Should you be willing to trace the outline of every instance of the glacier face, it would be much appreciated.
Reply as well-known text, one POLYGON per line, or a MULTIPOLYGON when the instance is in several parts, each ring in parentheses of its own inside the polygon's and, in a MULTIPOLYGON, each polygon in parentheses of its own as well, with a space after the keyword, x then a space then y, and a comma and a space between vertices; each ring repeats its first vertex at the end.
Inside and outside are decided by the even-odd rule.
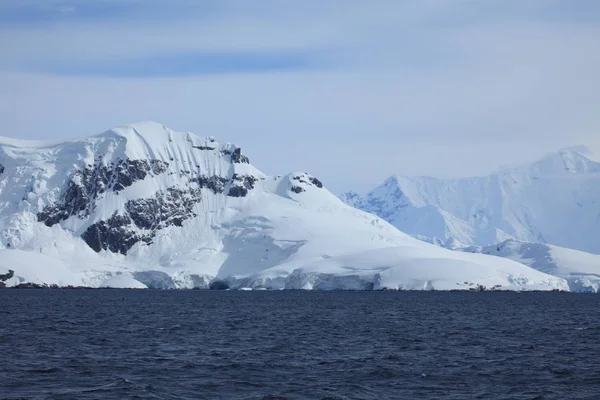
POLYGON ((120 127, 92 137, 56 143, 22 141, 0 137, 0 286, 13 286, 24 283, 102 287, 107 286, 174 288, 207 288, 216 281, 226 282, 233 288, 316 289, 469 289, 479 285, 509 289, 568 289, 566 281, 510 260, 473 254, 454 252, 419 241, 401 232, 380 218, 349 206, 325 189, 321 181, 305 172, 270 177, 257 170, 237 146, 190 133, 176 132, 156 123, 145 122, 120 127))
POLYGON ((474 245, 486 246, 512 239, 535 243, 548 243, 558 246, 600 254, 600 164, 582 147, 566 149, 546 157, 532 164, 502 171, 482 177, 455 179, 439 179, 427 177, 403 177, 396 174, 367 194, 347 193, 341 196, 346 203, 379 216, 406 233, 440 243, 450 247, 474 245))
POLYGON ((507 240, 492 246, 473 246, 455 249, 464 252, 484 254, 507 258, 529 266, 539 271, 566 279, 572 291, 600 292, 600 255, 591 254, 576 250, 538 243, 530 243, 513 240, 507 240))

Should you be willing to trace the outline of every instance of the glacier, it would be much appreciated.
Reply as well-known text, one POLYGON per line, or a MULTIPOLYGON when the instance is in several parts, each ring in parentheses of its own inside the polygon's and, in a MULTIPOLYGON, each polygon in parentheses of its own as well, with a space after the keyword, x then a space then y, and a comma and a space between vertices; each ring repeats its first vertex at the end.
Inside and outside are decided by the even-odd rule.
POLYGON ((539 271, 564 278, 569 284, 571 291, 599 293, 600 289, 600 255, 592 254, 576 250, 540 243, 531 243, 514 240, 508 240, 491 246, 472 246, 464 248, 459 248, 455 250, 472 253, 478 253, 507 258, 529 266, 539 271))
POLYGON ((176 132, 156 122, 141 122, 116 128, 95 136, 58 142, 27 141, 0 137, 0 286, 16 286, 28 283, 43 285, 98 287, 207 288, 216 282, 226 282, 230 288, 236 289, 474 290, 484 288, 510 290, 570 290, 566 279, 536 270, 513 260, 445 249, 413 238, 377 216, 350 206, 328 191, 319 179, 303 171, 268 177, 256 168, 238 146, 188 132, 176 132))

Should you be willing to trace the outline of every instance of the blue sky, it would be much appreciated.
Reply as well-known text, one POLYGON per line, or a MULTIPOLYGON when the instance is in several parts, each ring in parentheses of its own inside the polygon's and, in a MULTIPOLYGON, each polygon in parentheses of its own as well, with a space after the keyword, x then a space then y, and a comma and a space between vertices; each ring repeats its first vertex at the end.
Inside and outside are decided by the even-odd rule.
POLYGON ((486 173, 502 165, 520 163, 565 146, 582 143, 600 148, 600 81, 597 76, 600 65, 600 2, 589 0, 413 0, 330 0, 272 0, 254 1, 232 0, 179 1, 137 0, 0 0, 0 118, 4 136, 41 139, 87 136, 120 124, 142 120, 156 120, 178 130, 187 130, 240 144, 259 168, 270 174, 305 169, 329 181, 334 189, 376 183, 392 173, 458 176, 486 173))

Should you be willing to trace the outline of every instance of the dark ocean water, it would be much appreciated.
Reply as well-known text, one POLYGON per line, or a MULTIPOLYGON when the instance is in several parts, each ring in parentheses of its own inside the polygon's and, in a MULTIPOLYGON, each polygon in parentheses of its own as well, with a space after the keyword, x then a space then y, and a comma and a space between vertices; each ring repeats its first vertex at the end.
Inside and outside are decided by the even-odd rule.
POLYGON ((0 399, 438 399, 600 399, 600 295, 546 293, 326 292, 250 292, 91 290, 0 290, 0 399))

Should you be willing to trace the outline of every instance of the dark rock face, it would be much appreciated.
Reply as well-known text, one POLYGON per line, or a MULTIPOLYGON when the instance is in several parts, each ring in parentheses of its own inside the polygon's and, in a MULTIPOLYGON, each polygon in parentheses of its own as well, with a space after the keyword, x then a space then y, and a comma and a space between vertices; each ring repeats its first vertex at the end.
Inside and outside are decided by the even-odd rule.
POLYGON ((244 197, 248 194, 248 190, 244 187, 240 186, 232 186, 228 192, 228 196, 233 197, 244 197))
POLYGON ((233 150, 224 150, 223 149, 222 154, 226 155, 230 155, 231 161, 233 163, 249 163, 249 158, 241 154, 241 148, 236 148, 233 150))
POLYGON ((244 187, 250 190, 254 188, 254 185, 258 179, 255 177, 251 175, 243 175, 233 174, 232 179, 233 181, 242 182, 244 187))
POLYGON ((149 174, 158 175, 166 171, 169 165, 168 163, 158 160, 128 160, 124 161, 120 161, 116 166, 116 179, 113 187, 113 191, 118 192, 132 185, 134 182, 145 179, 149 174))
POLYGON ((4 173, 5 169, 5 168, 1 163, 0 165, 0 174, 4 173))
POLYGON ((192 189, 184 190, 176 188, 170 188, 165 191, 161 191, 157 193, 156 197, 148 199, 131 200, 126 203, 125 207, 127 212, 137 227, 141 229, 152 230, 162 229, 171 225, 182 226, 184 220, 197 216, 193 211, 193 206, 201 200, 200 189, 192 189))
POLYGON ((211 290, 225 290, 229 289, 229 286, 227 282, 223 281, 214 281, 210 283, 209 288, 211 290))
POLYGON ((195 149, 204 150, 215 150, 215 148, 214 147, 206 146, 191 146, 195 149))
POLYGON ((302 187, 298 186, 292 186, 291 191, 298 194, 305 191, 302 187))
POLYGON ((53 285, 49 286, 46 284, 39 284, 27 282, 28 283, 21 283, 17 285, 13 286, 13 288, 18 289, 33 289, 50 288, 48 287, 54 288, 58 288, 58 286, 57 285, 53 285))
POLYGON ((254 185, 259 179, 251 175, 239 175, 234 173, 230 179, 218 176, 202 176, 192 179, 191 182, 197 183, 202 188, 209 188, 213 193, 218 194, 223 193, 230 182, 231 186, 226 194, 231 197, 245 197, 250 190, 254 189, 254 185))
MULTIPOLYGON (((151 244, 158 231, 170 226, 182 226, 185 221, 196 216, 194 206, 201 201, 201 189, 208 189, 215 194, 225 193, 233 197, 244 197, 254 188, 258 178, 250 175, 233 174, 232 178, 217 176, 204 176, 184 168, 179 171, 180 177, 187 176, 190 184, 184 188, 173 187, 156 193, 153 197, 126 201, 124 210, 117 211, 109 218, 94 223, 88 227, 80 237, 96 252, 104 250, 125 254, 137 243, 151 244)), ((97 202, 107 193, 117 194, 138 181, 167 172, 170 164, 159 160, 119 160, 104 166, 98 158, 95 165, 89 164, 74 172, 58 201, 43 208, 37 215, 37 220, 50 227, 73 217, 84 219, 92 215, 95 210, 97 202)), ((221 152, 230 157, 232 163, 249 163, 248 158, 242 155, 240 147, 221 152)), ((193 147, 203 151, 216 150, 208 144, 193 147)), ((169 171, 171 176, 177 171, 169 171)))
POLYGON ((192 180, 192 182, 196 182, 200 188, 206 188, 210 189, 213 193, 218 194, 223 193, 225 187, 228 182, 228 179, 218 176, 211 176, 209 177, 205 176, 201 176, 192 180))
POLYGON ((233 197, 245 197, 248 193, 248 191, 253 189, 256 182, 257 178, 251 175, 243 175, 233 174, 232 179, 232 185, 229 190, 228 196, 233 197))
POLYGON ((128 216, 120 216, 115 212, 112 217, 107 220, 98 222, 92 225, 82 234, 82 238, 94 251, 99 252, 102 250, 108 250, 112 252, 124 254, 134 245, 140 241, 144 241, 146 243, 150 243, 152 238, 150 235, 141 235, 137 234, 129 228, 132 221, 128 216))
POLYGON ((166 171, 170 164, 157 160, 119 160, 118 162, 109 166, 99 165, 93 167, 89 165, 84 169, 76 171, 69 183, 59 202, 45 207, 37 216, 38 222, 43 222, 48 226, 52 226, 77 214, 81 218, 87 217, 94 208, 95 200, 108 190, 118 193, 135 182, 144 179, 150 174, 157 175, 166 171))
POLYGON ((0 282, 3 282, 7 280, 12 278, 14 275, 14 271, 9 269, 8 273, 4 274, 0 274, 0 282))
POLYGON ((158 230, 171 226, 182 226, 184 221, 197 216, 193 211, 193 206, 201 200, 199 189, 190 189, 186 190, 175 188, 170 188, 165 191, 159 191, 155 197, 148 199, 129 200, 125 206, 127 215, 119 215, 115 212, 112 217, 107 220, 98 222, 92 225, 82 234, 82 238, 96 252, 103 250, 125 254, 137 243, 142 242, 150 245, 158 230), (143 233, 136 232, 143 229, 143 233))
POLYGON ((309 179, 312 184, 319 188, 323 188, 323 186, 322 182, 318 179, 314 177, 310 177, 309 179))
MULTIPOLYGON (((295 180, 302 183, 309 184, 309 183, 319 188, 323 188, 323 186, 322 182, 318 179, 309 175, 310 174, 304 173, 306 174, 297 175, 292 177, 292 180, 295 180)), ((291 189, 297 193, 299 193, 305 190, 297 191, 295 190, 295 186, 291 189)))

